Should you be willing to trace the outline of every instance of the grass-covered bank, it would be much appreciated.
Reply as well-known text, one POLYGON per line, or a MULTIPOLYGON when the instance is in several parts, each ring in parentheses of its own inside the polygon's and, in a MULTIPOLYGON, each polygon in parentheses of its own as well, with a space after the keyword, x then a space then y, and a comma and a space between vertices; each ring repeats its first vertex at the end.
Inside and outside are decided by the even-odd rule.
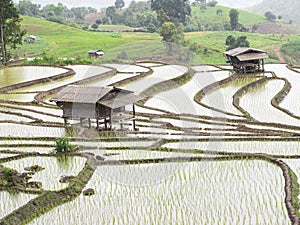
POLYGON ((24 16, 22 23, 22 28, 27 30, 27 34, 37 36, 37 41, 33 44, 24 43, 22 47, 18 51, 18 55, 29 57, 41 55, 44 52, 51 56, 58 56, 64 58, 70 57, 74 58, 79 57, 86 57, 89 50, 94 49, 102 49, 104 52, 126 43, 144 40, 156 40, 160 39, 158 34, 139 33, 132 33, 132 35, 124 35, 123 33, 113 32, 90 32, 64 25, 36 18, 24 16))
MULTIPOLYGON (((27 30, 27 34, 37 36, 37 41, 33 44, 29 44, 25 43, 15 52, 14 56, 23 57, 41 57, 46 54, 48 58, 72 58, 80 60, 87 59, 87 52, 92 49, 101 49, 106 53, 110 52, 117 55, 121 53, 122 46, 131 46, 127 44, 134 43, 136 47, 141 41, 140 49, 133 49, 143 55, 147 55, 156 54, 151 52, 154 50, 142 42, 155 41, 153 42, 161 41, 161 37, 157 33, 121 32, 90 32, 36 18, 24 16, 22 23, 22 28, 27 30)), ((298 35, 284 34, 264 34, 226 31, 203 31, 197 32, 185 33, 185 38, 190 44, 195 43, 197 47, 197 53, 204 63, 213 64, 225 64, 225 59, 222 53, 226 50, 225 39, 230 35, 235 37, 246 36, 250 43, 250 47, 264 49, 270 53, 270 58, 267 62, 277 62, 279 58, 274 48, 279 49, 283 46, 282 51, 286 57, 288 62, 294 63, 297 62, 297 54, 290 54, 290 50, 294 44, 300 42, 300 38, 298 35)), ((188 44, 186 48, 191 47, 188 44)))
POLYGON ((225 43, 227 36, 231 35, 235 37, 246 36, 250 43, 250 47, 266 50, 270 53, 270 59, 267 60, 267 62, 274 62, 278 61, 278 56, 272 51, 276 46, 280 46, 288 44, 292 41, 300 42, 300 37, 297 35, 270 34, 247 33, 243 32, 221 31, 216 32, 196 32, 186 33, 185 36, 187 40, 197 43, 200 50, 198 55, 202 58, 204 62, 211 64, 224 64, 226 60, 225 59, 222 53, 227 49, 225 43))

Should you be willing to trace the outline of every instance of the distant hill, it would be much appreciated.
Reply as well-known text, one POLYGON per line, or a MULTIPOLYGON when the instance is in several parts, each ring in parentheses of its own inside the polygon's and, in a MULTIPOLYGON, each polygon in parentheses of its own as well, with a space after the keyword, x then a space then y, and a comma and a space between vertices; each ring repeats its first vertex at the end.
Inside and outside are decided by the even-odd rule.
POLYGON ((236 1, 238 0, 217 0, 218 4, 220 5, 227 6, 233 8, 246 8, 262 2, 262 0, 242 0, 236 1))
MULTIPOLYGON (((70 8, 73 7, 79 7, 83 6, 96 8, 98 10, 102 9, 100 8, 105 8, 109 6, 113 6, 115 2, 115 0, 89 0, 85 1, 79 0, 31 0, 31 2, 36 4, 40 4, 43 6, 49 4, 56 4, 61 3, 66 6, 70 8)), ((131 0, 124 0, 125 4, 125 8, 126 7, 130 4, 131 0)), ((20 0, 14 0, 14 2, 18 2, 20 0)), ((143 0, 134 0, 137 1, 145 1, 143 0)))
MULTIPOLYGON (((193 6, 192 9, 192 22, 196 22, 205 28, 204 30, 224 30, 224 26, 226 23, 229 24, 229 13, 232 8, 218 5, 214 7, 207 7, 207 8, 204 12, 202 11, 201 10, 199 6, 193 6), (222 13, 217 13, 219 11, 222 13)), ((268 22, 264 16, 251 12, 239 9, 238 8, 239 14, 239 21, 243 26, 248 27, 257 24, 264 23, 268 22)))
POLYGON ((263 0, 263 2, 249 8, 248 9, 254 12, 258 13, 263 14, 268 11, 270 11, 276 15, 278 16, 278 15, 282 16, 283 19, 287 21, 291 20, 296 23, 300 23, 299 11, 300 7, 300 1, 298 0, 263 0))
MULTIPOLYGON (((30 0, 34 3, 41 4, 41 5, 61 3, 69 7, 70 7, 91 6, 99 10, 99 9, 110 6, 114 5, 115 0, 89 0, 85 1, 79 0, 30 0)), ((240 1, 234 0, 217 0, 219 5, 230 6, 228 7, 237 8, 244 8, 249 7, 260 2, 262 2, 262 0, 238 0, 240 1)), ((129 5, 132 0, 124 0, 126 8, 129 5)), ((134 0, 137 1, 148 1, 146 0, 134 0)), ((20 0, 14 0, 14 2, 18 2, 20 0)))

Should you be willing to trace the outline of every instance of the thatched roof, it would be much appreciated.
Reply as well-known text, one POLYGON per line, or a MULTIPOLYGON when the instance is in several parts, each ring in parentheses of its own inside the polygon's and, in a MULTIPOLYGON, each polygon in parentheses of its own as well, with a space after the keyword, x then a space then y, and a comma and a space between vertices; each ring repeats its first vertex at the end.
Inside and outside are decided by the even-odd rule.
POLYGON ((140 96, 135 95, 131 93, 121 92, 111 92, 98 101, 98 103, 107 107, 110 108, 114 109, 117 108, 134 103, 142 99, 140 96))
POLYGON ((269 57, 267 53, 267 52, 258 49, 252 48, 243 47, 240 47, 224 52, 225 55, 231 57, 237 57, 240 61, 244 61, 261 59, 265 59, 269 57))
POLYGON ((36 36, 32 35, 31 34, 28 38, 32 39, 36 39, 36 36))
POLYGON ((98 49, 99 50, 90 50, 89 49, 88 54, 93 55, 104 55, 104 52, 102 50, 98 49))
POLYGON ((133 92, 113 87, 104 87, 82 86, 71 85, 64 88, 55 95, 50 101, 58 102, 79 103, 94 104, 98 103, 105 106, 113 109, 121 107, 129 104, 134 103, 142 99, 141 97, 133 94, 133 92))

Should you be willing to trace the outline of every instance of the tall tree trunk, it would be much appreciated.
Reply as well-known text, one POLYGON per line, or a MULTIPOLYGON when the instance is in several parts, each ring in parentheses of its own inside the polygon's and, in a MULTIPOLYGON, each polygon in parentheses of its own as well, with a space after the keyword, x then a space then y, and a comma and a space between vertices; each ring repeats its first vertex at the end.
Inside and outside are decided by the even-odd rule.
POLYGON ((2 58, 2 62, 5 63, 7 58, 6 55, 6 47, 4 37, 4 27, 3 12, 3 8, 0 8, 0 26, 1 40, 1 44, 2 58))

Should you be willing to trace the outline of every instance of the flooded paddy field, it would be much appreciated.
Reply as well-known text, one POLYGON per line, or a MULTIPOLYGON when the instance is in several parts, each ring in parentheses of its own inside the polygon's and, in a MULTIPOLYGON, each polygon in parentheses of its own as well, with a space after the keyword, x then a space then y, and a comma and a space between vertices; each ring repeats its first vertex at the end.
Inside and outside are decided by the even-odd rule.
MULTIPOLYGON (((139 62, 135 64, 110 63, 94 66, 79 65, 64 67, 12 67, 0 70, 0 224, 37 224, 50 225, 79 224, 83 225, 102 224, 299 224, 300 213, 299 208, 300 150, 299 89, 300 73, 284 64, 266 64, 266 73, 238 75, 229 70, 228 66, 199 65, 191 67, 175 64, 165 64, 161 62, 139 62), (94 119, 89 127, 88 120, 71 119, 65 124, 62 110, 49 100, 66 85, 74 85, 99 87, 113 85, 119 88, 126 89, 140 95, 144 99, 135 103, 135 120, 112 124, 110 131, 104 131, 104 125, 100 123, 101 131, 97 131, 94 119), (75 151, 58 153, 56 149, 59 138, 66 138, 73 146, 75 151), (62 77, 56 76, 72 70, 72 74, 62 77), (13 177, 13 182, 6 178, 13 177), (48 77, 56 77, 53 81, 48 77)), ((133 114, 133 107, 126 107, 129 113, 133 114)))

